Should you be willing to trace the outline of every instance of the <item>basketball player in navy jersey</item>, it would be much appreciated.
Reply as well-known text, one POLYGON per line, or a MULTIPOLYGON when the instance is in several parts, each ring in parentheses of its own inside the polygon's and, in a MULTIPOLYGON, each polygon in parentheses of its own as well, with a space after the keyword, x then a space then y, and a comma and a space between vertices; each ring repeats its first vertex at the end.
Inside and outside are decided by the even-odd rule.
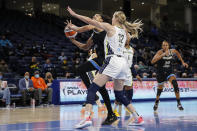
MULTIPOLYGON (((103 31, 105 30, 99 28, 92 25, 87 25, 80 27, 78 27, 72 24, 71 22, 67 21, 67 27, 80 33, 87 31, 93 30, 93 32, 91 36, 87 41, 86 44, 81 43, 78 41, 74 39, 70 39, 73 44, 74 44, 81 49, 86 51, 90 49, 93 45, 96 51, 97 57, 88 61, 84 63, 78 67, 77 72, 80 76, 82 80, 88 89, 90 87, 90 83, 89 78, 87 74, 87 72, 94 71, 92 70, 96 70, 98 71, 102 65, 105 58, 104 47, 104 40, 106 35, 106 31, 103 31)), ((104 125, 108 125, 114 122, 117 118, 115 114, 114 114, 111 106, 111 102, 107 91, 104 85, 99 91, 102 97, 107 108, 108 114, 107 118, 106 119, 102 124, 104 125)), ((93 17, 93 19, 97 21, 102 22, 104 21, 109 23, 110 21, 108 17, 104 15, 96 14, 93 17)), ((97 94, 96 93, 95 100, 96 102, 99 101, 99 98, 97 94)), ((104 107, 100 107, 102 108, 99 108, 102 112, 103 108, 104 107)), ((83 109, 82 107, 82 113, 83 111, 84 107, 83 109)))
POLYGON ((173 57, 176 53, 176 55, 181 62, 184 67, 188 68, 188 64, 186 63, 185 63, 180 54, 177 50, 173 49, 170 49, 170 45, 167 41, 163 41, 162 44, 162 49, 158 51, 154 57, 153 58, 151 62, 151 63, 156 65, 157 71, 157 76, 156 76, 158 84, 157 94, 155 104, 153 108, 155 112, 158 109, 159 101, 160 96, 163 90, 164 82, 167 81, 168 81, 173 85, 175 94, 177 101, 177 106, 179 110, 184 110, 184 109, 181 104, 180 100, 180 96, 179 89, 175 74, 173 72, 173 63, 174 57, 173 57))

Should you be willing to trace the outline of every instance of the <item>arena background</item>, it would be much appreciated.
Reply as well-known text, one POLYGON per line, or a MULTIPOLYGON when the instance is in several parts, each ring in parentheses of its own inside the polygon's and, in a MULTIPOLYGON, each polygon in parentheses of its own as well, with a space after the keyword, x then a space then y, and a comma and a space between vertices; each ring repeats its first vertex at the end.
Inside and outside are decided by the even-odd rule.
MULTIPOLYGON (((91 17, 96 13, 112 16, 115 11, 120 10, 124 11, 129 21, 133 21, 139 18, 144 23, 143 30, 138 39, 132 39, 130 45, 135 49, 134 62, 134 66, 137 72, 142 78, 143 82, 141 83, 134 78, 133 86, 134 90, 133 104, 139 113, 143 116, 145 123, 143 126, 135 127, 127 126, 127 122, 128 116, 125 109, 121 107, 121 112, 119 112, 121 116, 119 124, 107 126, 101 126, 101 122, 105 119, 107 112, 98 112, 95 104, 93 109, 94 113, 93 119, 94 123, 92 127, 83 130, 105 131, 110 130, 156 131, 196 131, 197 121, 197 105, 196 101, 197 97, 197 18, 197 0, 0 0, 0 87, 4 87, 7 82, 10 92, 11 102, 9 106, 5 105, 2 92, 5 91, 0 88, 0 119, 0 131, 37 130, 48 130, 53 131, 74 130, 74 125, 81 120, 83 116, 80 112, 82 108, 81 103, 85 102, 87 91, 76 71, 76 68, 87 60, 89 53, 79 49, 66 38, 64 33, 65 21, 70 20, 78 26, 82 26, 86 24, 70 16, 66 10, 68 5, 77 13, 91 17), (156 74, 155 68, 150 62, 155 54, 161 47, 161 42, 165 40, 169 41, 172 49, 177 49, 181 54, 184 60, 190 66, 186 70, 178 59, 173 63, 174 67, 174 72, 177 78, 180 90, 181 102, 185 111, 178 111, 175 99, 174 90, 170 84, 166 83, 161 96, 161 102, 158 109, 158 113, 153 112, 154 101, 156 96, 157 83, 155 78, 156 74), (33 99, 28 98, 27 105, 24 106, 22 102, 22 95, 19 89, 19 80, 24 78, 24 72, 30 72, 30 76, 34 76, 34 71, 39 71, 42 78, 47 80, 46 72, 50 72, 54 80, 48 86, 53 89, 52 98, 52 103, 38 105, 34 105, 33 99)), ((80 42, 85 43, 92 33, 92 31, 80 33, 75 37, 80 42)), ((112 102, 114 101, 113 86, 113 81, 107 82, 107 88, 112 102)), ((46 100, 45 93, 42 97, 46 100)))
MULTIPOLYGON (((147 1, 139 0, 85 0, 81 1, 77 0, 0 0, 1 13, 0 29, 1 37, 5 36, 6 38, 11 44, 6 46, 0 46, 0 72, 2 72, 4 80, 8 82, 9 86, 17 88, 12 92, 17 94, 19 78, 22 78, 25 72, 28 71, 33 75, 34 70, 39 70, 44 79, 46 72, 51 72, 54 79, 80 79, 75 69, 82 63, 86 61, 88 57, 88 53, 79 49, 70 42, 68 38, 66 38, 63 31, 65 26, 64 22, 71 19, 73 23, 79 26, 85 25, 86 24, 69 16, 68 12, 66 12, 66 7, 69 5, 78 13, 92 17, 96 13, 102 13, 112 17, 113 12, 117 10, 123 10, 127 16, 129 20, 141 19, 144 22, 143 31, 140 35, 139 39, 134 39, 131 41, 131 45, 135 50, 134 62, 136 71, 144 79, 155 78, 155 69, 150 62, 157 50, 160 49, 162 40, 167 40, 171 43, 171 47, 178 50, 181 54, 185 62, 189 64, 189 68, 185 69, 177 58, 173 66, 177 67, 173 70, 178 78, 197 78, 197 61, 196 56, 197 52, 196 47, 196 30, 197 4, 195 0, 145 0, 147 1), (64 52, 64 59, 59 60, 62 52, 64 52), (35 67, 33 66, 35 62, 40 63, 35 67)), ((78 34, 76 39, 84 43, 88 39, 92 32, 90 30, 89 32, 78 34)), ((196 97, 192 95, 189 97, 196 97)))

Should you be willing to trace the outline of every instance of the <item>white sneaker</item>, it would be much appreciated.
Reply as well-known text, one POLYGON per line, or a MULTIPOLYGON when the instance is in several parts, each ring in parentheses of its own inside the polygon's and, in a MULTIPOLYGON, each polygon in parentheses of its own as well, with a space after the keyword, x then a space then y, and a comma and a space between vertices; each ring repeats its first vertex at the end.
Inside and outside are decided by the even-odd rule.
POLYGON ((142 117, 141 116, 137 119, 136 119, 128 124, 129 126, 133 126, 142 125, 144 124, 144 121, 142 117))
POLYGON ((75 125, 75 128, 78 129, 84 128, 92 125, 92 122, 90 118, 82 120, 79 124, 75 125))
POLYGON ((177 104, 178 109, 182 111, 183 109, 184 111, 184 109, 181 104, 177 104))

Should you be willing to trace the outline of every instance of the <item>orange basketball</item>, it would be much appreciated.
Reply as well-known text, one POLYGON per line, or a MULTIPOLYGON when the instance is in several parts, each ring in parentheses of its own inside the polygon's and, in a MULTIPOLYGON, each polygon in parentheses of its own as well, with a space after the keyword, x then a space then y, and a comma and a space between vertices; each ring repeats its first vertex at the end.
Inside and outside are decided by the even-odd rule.
POLYGON ((77 34, 77 32, 67 28, 67 26, 64 30, 65 36, 69 38, 75 38, 77 34))

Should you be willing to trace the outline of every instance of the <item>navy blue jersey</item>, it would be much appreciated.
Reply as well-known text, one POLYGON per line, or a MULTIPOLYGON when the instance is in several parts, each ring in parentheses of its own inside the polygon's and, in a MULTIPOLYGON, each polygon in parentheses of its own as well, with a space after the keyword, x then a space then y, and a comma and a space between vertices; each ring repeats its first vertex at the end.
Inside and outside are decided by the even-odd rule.
MULTIPOLYGON (((170 54, 169 52, 169 56, 165 56, 163 57, 158 61, 157 61, 156 65, 157 63, 157 71, 159 74, 163 72, 173 72, 173 65, 174 61, 173 52, 172 54, 171 50, 169 50, 170 54)), ((164 54, 164 51, 163 52, 164 54)))
POLYGON ((105 59, 104 46, 104 40, 106 35, 106 31, 96 32, 95 30, 92 35, 93 35, 92 38, 94 44, 94 48, 96 49, 97 56, 102 59, 104 60, 105 59))

